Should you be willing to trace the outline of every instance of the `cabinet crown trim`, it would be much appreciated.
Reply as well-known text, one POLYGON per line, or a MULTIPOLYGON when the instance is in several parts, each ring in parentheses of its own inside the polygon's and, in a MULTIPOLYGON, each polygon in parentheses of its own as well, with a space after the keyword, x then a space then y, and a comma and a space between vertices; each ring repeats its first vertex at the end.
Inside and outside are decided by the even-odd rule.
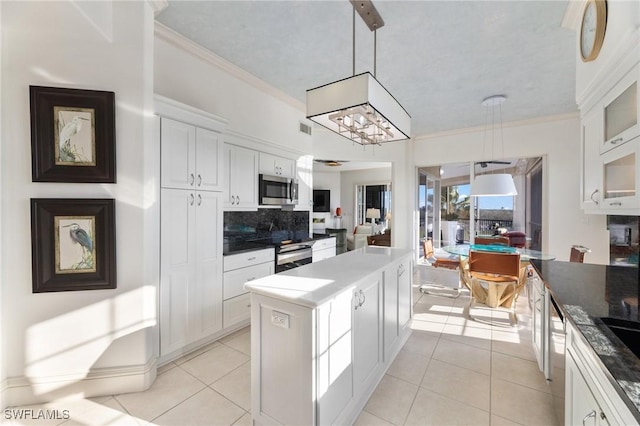
POLYGON ((228 122, 227 120, 214 114, 201 110, 191 106, 157 94, 154 97, 154 110, 156 115, 177 120, 186 123, 218 132, 223 133, 228 122))

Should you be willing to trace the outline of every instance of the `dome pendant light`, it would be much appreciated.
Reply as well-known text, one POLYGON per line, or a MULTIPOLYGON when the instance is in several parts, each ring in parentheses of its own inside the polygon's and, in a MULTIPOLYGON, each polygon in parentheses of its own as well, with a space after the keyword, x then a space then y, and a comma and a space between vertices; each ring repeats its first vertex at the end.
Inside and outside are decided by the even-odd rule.
MULTIPOLYGON (((490 173, 476 176, 470 188, 470 196, 514 196, 518 194, 511 174, 503 173, 490 173)), ((506 96, 502 95, 495 95, 487 98, 483 100, 482 105, 487 108, 491 108, 492 120, 492 152, 493 154, 494 134, 495 136, 494 124, 495 108, 498 107, 500 114, 500 123, 501 139, 503 138, 502 131, 501 105, 506 100, 506 96)), ((492 163, 494 161, 482 161, 480 164, 492 163)), ((488 123, 485 126, 485 143, 487 129, 488 123)), ((504 152, 504 143, 502 139, 502 148, 504 152)))

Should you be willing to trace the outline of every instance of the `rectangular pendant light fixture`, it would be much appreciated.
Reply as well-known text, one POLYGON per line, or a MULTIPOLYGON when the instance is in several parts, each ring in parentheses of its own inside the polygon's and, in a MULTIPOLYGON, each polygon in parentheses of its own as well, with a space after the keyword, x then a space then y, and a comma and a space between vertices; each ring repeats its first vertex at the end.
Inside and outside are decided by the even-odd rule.
POLYGON ((374 34, 374 75, 368 72, 355 75, 355 11, 354 14, 354 75, 307 91, 307 118, 344 137, 362 145, 377 145, 383 143, 408 139, 410 135, 410 117, 406 111, 398 102, 375 78, 375 35, 377 30, 385 24, 370 0, 350 0, 354 8, 374 34))
POLYGON ((357 75, 322 86, 307 91, 307 118, 337 133, 362 145, 377 144, 408 139, 410 134, 410 117, 404 109, 396 100, 369 72, 357 75))

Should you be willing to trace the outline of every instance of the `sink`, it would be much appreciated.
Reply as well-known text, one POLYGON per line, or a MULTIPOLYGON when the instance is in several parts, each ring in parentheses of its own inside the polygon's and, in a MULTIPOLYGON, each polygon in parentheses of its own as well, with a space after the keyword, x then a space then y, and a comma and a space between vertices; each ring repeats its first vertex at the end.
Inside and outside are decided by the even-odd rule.
POLYGON ((605 317, 600 319, 636 356, 640 358, 640 323, 614 318, 605 317))

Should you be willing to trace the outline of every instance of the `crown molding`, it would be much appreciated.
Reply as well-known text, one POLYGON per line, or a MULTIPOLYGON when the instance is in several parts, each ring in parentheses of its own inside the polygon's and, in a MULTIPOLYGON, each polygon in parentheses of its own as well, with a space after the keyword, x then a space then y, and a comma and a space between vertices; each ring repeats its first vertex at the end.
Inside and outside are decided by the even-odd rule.
POLYGON ((561 27, 573 30, 579 30, 581 20, 582 16, 582 12, 585 4, 584 0, 570 0, 567 5, 563 19, 561 25, 561 27))
POLYGON ((155 36, 174 45, 175 46, 205 61, 211 65, 250 85, 267 94, 272 96, 301 111, 305 112, 307 108, 305 104, 270 85, 252 74, 233 64, 193 41, 169 28, 163 24, 155 21, 155 36))
POLYGON ((154 16, 158 16, 161 12, 169 6, 168 0, 147 0, 151 7, 154 12, 154 16))
MULTIPOLYGON (((502 123, 502 128, 517 127, 560 121, 566 121, 580 118, 580 114, 577 110, 576 112, 539 117, 516 121, 502 123)), ((479 126, 453 130, 418 136, 411 139, 416 142, 445 137, 472 133, 483 132, 485 128, 484 124, 483 126, 479 126)))

